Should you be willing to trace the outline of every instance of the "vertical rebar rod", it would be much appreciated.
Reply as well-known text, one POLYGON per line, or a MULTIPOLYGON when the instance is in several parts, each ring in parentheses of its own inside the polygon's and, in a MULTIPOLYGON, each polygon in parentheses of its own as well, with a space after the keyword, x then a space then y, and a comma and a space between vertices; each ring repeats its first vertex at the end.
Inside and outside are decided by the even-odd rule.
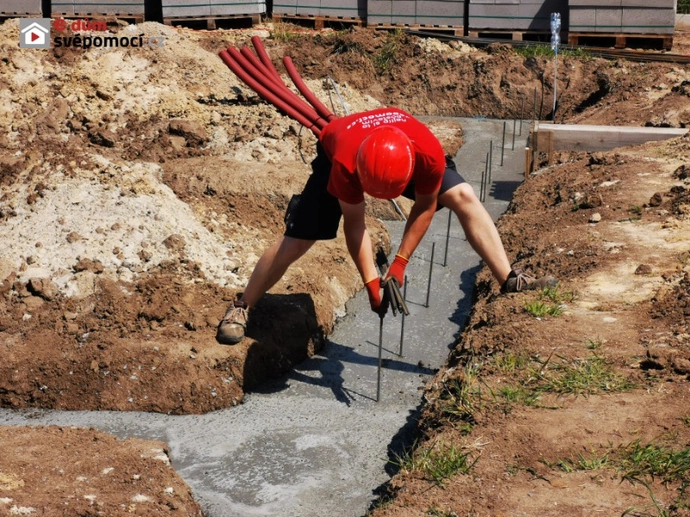
POLYGON ((485 197, 485 185, 486 177, 488 170, 488 164, 489 156, 487 152, 485 163, 485 167, 482 173, 480 185, 480 201, 484 203, 485 197))
POLYGON ((426 300, 425 307, 427 308, 429 307, 429 303, 431 284, 433 268, 434 257, 435 249, 435 243, 436 242, 432 243, 432 247, 430 265, 428 281, 426 300))
POLYGON ((522 128, 524 116, 524 112, 525 96, 523 95, 521 103, 520 121, 519 128, 519 136, 521 136, 522 132, 522 128))
POLYGON ((383 330, 383 323, 384 319, 382 315, 380 318, 379 335, 378 365, 377 374, 377 385, 376 402, 379 402, 380 398, 381 379, 382 357, 382 352, 383 330))
POLYGON ((489 156, 488 176, 487 177, 487 188, 484 190, 487 191, 491 188, 490 187, 492 179, 492 173, 493 151, 493 141, 490 141, 489 156))
POLYGON ((511 150, 514 151, 515 149, 515 143, 516 123, 516 119, 514 119, 513 122, 512 139, 512 143, 511 150))
POLYGON ((449 209, 448 210, 448 216, 447 229, 445 245, 444 259, 443 266, 445 267, 447 266, 447 262, 449 243, 449 239, 451 223, 452 215, 453 212, 449 209))
MULTIPOLYGON (((402 311, 401 328, 400 340, 399 347, 398 356, 402 357, 403 351, 404 332, 405 322, 405 318, 406 316, 404 311, 402 311)), ((405 301, 406 297, 407 286, 408 282, 406 274, 404 278, 403 294, 403 298, 405 301)))
POLYGON ((533 122, 537 121, 536 120, 537 100, 537 89, 535 86, 534 91, 533 110, 533 122))
POLYGON ((504 119, 503 123, 502 142, 501 147, 501 151, 500 166, 503 166, 504 162, 504 158, 505 140, 507 123, 504 119))

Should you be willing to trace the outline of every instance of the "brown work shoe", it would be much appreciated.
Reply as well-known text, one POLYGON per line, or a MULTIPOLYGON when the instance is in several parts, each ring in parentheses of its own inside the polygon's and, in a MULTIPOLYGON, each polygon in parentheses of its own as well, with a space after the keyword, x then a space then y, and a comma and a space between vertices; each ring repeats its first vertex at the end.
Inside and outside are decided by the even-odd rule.
POLYGON ((501 288, 501 293, 514 293, 526 290, 541 290, 547 288, 554 288, 558 285, 558 281, 555 277, 547 276, 536 279, 528 275, 521 269, 512 270, 507 280, 506 280, 501 288))
POLYGON ((226 345, 231 345, 239 343, 244 338, 248 317, 247 303, 237 300, 230 307, 220 322, 217 329, 216 339, 218 343, 226 345))

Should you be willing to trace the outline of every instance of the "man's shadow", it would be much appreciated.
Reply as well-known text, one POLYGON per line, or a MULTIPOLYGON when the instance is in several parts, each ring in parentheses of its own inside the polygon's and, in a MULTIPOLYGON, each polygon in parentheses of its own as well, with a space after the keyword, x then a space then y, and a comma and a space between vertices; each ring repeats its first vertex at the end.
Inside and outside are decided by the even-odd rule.
MULTIPOLYGON (((292 381, 330 389, 337 400, 349 406, 355 398, 375 400, 376 393, 366 393, 353 386, 353 379, 347 380, 342 376, 347 364, 377 368, 378 358, 374 348, 379 345, 369 341, 371 355, 365 355, 351 347, 326 339, 324 330, 318 323, 313 302, 308 294, 274 295, 265 295, 252 312, 246 334, 253 341, 248 348, 244 366, 244 392, 273 393, 287 389, 292 381)), ((411 364, 391 350, 385 349, 385 358, 382 363, 382 367, 389 370, 408 371, 415 374, 432 375, 436 370, 417 364, 411 364)))
POLYGON ((290 370, 293 366, 302 362, 322 348, 325 341, 325 333, 318 321, 313 301, 309 294, 300 293, 286 295, 266 294, 251 311, 245 336, 252 341, 248 348, 243 367, 243 387, 245 391, 254 390, 268 380, 277 378, 290 370))

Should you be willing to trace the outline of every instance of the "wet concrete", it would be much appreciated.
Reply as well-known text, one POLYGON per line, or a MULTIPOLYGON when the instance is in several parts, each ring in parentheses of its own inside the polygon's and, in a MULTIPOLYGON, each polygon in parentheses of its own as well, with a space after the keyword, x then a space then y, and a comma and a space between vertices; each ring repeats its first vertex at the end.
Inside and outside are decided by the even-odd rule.
MULTIPOLYGON (((347 304, 347 315, 337 325, 321 353, 294 368, 289 374, 247 395, 241 406, 204 415, 176 416, 140 413, 27 411, 0 410, 0 425, 52 425, 92 427, 120 436, 162 440, 169 444, 174 467, 189 485, 209 517, 243 517, 266 516, 295 517, 363 517, 379 490, 396 470, 390 460, 414 439, 415 420, 422 402, 421 391, 426 381, 443 365, 470 312, 473 283, 481 262, 465 239, 457 219, 444 209, 438 213, 408 267, 407 303, 410 311, 402 329, 402 316, 384 318, 380 399, 376 402, 378 385, 379 319, 369 308, 365 292, 361 292, 347 304)), ((479 194, 490 141, 494 144, 492 175, 484 204, 495 219, 504 211, 514 190, 524 178, 524 147, 528 128, 523 124, 522 135, 512 139, 513 122, 508 122, 501 167, 502 120, 462 119, 466 142, 456 157, 459 170, 479 194)), ((394 243, 399 243, 403 222, 389 225, 394 243)))

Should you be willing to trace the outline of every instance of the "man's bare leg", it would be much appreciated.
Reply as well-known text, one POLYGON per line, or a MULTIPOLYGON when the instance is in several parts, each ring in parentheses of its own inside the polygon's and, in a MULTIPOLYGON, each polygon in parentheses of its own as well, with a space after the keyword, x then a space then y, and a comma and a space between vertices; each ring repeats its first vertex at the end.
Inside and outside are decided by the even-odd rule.
POLYGON ((439 196, 439 202, 454 212, 459 220, 469 243, 489 268, 500 285, 504 284, 511 271, 511 266, 497 229, 493 220, 468 183, 460 183, 439 196))

